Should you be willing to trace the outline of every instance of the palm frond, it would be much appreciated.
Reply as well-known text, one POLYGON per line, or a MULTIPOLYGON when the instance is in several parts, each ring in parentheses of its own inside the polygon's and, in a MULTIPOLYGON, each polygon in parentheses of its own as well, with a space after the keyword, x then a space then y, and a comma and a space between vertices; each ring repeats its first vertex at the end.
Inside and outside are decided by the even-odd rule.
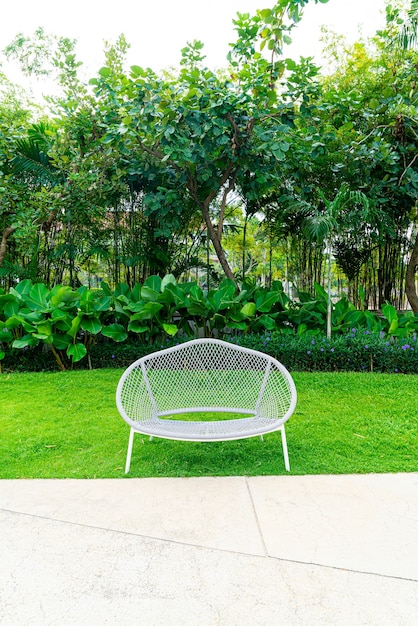
POLYGON ((366 195, 362 192, 358 190, 351 190, 347 183, 342 183, 333 200, 327 200, 324 194, 319 190, 319 194, 323 201, 327 209, 328 213, 335 217, 337 216, 338 212, 347 206, 360 205, 367 211, 369 207, 369 201, 366 195))
POLYGON ((418 42, 418 0, 411 0, 410 8, 407 12, 407 18, 404 23, 402 28, 399 33, 398 40, 401 47, 406 50, 415 48, 418 42))
POLYGON ((29 277, 30 273, 27 268, 23 266, 9 261, 5 259, 0 267, 0 279, 3 278, 24 279, 29 277))
POLYGON ((317 213, 302 221, 301 228, 303 233, 308 240, 319 243, 323 243, 332 229, 336 227, 336 222, 335 218, 327 213, 317 213))
POLYGON ((52 131, 48 123, 42 122, 34 124, 28 129, 28 136, 31 141, 36 144, 40 146, 46 151, 50 144, 49 134, 50 135, 52 131))
POLYGON ((60 176, 57 171, 53 166, 49 157, 45 151, 40 148, 39 144, 31 139, 22 139, 16 142, 17 153, 11 161, 12 166, 15 174, 24 174, 36 180, 42 184, 48 183, 53 184, 60 182, 60 176))

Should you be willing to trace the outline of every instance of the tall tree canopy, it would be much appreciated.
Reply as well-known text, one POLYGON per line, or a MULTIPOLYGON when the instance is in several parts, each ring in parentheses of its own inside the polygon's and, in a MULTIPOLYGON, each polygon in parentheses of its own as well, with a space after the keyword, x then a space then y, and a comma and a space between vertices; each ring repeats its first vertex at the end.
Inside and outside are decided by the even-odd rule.
POLYGON ((102 68, 96 81, 96 94, 104 111, 113 108, 114 116, 102 141, 121 151, 129 150, 130 158, 135 154, 143 169, 157 165, 165 170, 167 180, 176 180, 177 185, 158 188, 158 204, 149 195, 146 200, 149 210, 164 210, 162 204, 170 207, 171 224, 166 220, 167 231, 177 223, 184 209, 185 192, 201 213, 220 263, 227 277, 236 280, 222 246, 222 227, 228 195, 245 180, 245 193, 254 197, 275 178, 290 145, 288 136, 293 123, 293 103, 283 102, 276 88, 278 81, 284 72, 286 64, 281 58, 283 44, 288 41, 291 28, 300 20, 306 0, 279 0, 273 8, 257 11, 256 15, 239 14, 235 22, 238 38, 229 55, 229 69, 219 75, 204 66, 201 42, 193 42, 183 49, 180 73, 175 76, 159 76, 138 66, 131 67, 130 76, 115 76, 110 67, 102 68), (220 207, 217 226, 212 222, 211 207, 217 199, 220 207), (267 57, 261 52, 268 49, 267 57))
POLYGON ((304 289, 323 279, 324 246, 306 237, 306 222, 322 224, 329 202, 343 189, 366 194, 372 210, 365 212, 361 204, 345 206, 336 217, 332 237, 334 257, 354 293, 362 280, 375 306, 389 300, 402 302, 404 280, 415 288, 414 252, 411 245, 416 233, 417 149, 416 86, 417 54, 415 48, 416 4, 413 0, 404 30, 401 9, 387 6, 387 27, 378 33, 371 45, 360 42, 343 50, 331 41, 329 47, 337 69, 327 76, 308 59, 285 59, 284 47, 309 0, 280 0, 253 15, 239 13, 234 21, 238 39, 231 46, 225 69, 217 73, 205 66, 203 43, 193 41, 183 48, 180 68, 159 74, 138 66, 124 69, 128 44, 123 37, 105 49, 105 62, 88 89, 78 77, 79 64, 74 55, 74 42, 37 33, 39 47, 25 38, 14 41, 7 54, 21 54, 26 69, 41 75, 48 60, 58 74, 64 95, 50 100, 53 113, 33 123, 23 106, 3 98, 4 115, 0 123, 1 198, 0 219, 1 238, 0 257, 4 271, 22 277, 26 271, 47 281, 66 278, 75 283, 80 269, 107 263, 109 279, 116 284, 122 276, 131 283, 151 273, 180 273, 200 260, 196 251, 209 237, 224 272, 232 280, 245 271, 245 251, 234 268, 232 259, 241 255, 228 255, 224 233, 228 206, 240 203, 245 211, 244 230, 251 219, 263 219, 270 252, 282 241, 291 241, 287 250, 293 261, 285 266, 304 289), (21 254, 21 272, 11 261, 21 254), (412 262, 405 277, 408 254, 412 262))

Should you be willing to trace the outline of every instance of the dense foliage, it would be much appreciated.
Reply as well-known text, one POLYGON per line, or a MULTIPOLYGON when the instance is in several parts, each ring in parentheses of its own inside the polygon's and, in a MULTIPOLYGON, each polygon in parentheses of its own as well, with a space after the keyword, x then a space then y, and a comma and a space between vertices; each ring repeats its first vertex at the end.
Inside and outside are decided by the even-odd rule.
POLYGON ((410 312, 399 314, 391 304, 384 305, 381 315, 357 309, 344 297, 332 306, 331 319, 332 339, 325 339, 328 299, 325 290, 316 283, 316 297, 300 291, 296 301, 290 299, 280 282, 274 282, 271 289, 243 283, 238 293, 234 281, 225 278, 218 288, 205 293, 196 283, 178 283, 171 274, 162 279, 158 276, 149 277, 142 285, 138 283, 131 290, 126 283, 119 283, 113 291, 106 283, 98 290, 57 285, 51 289, 40 283, 32 283, 27 279, 19 283, 7 293, 0 293, 0 358, 11 365, 17 349, 36 356, 41 352, 63 370, 83 360, 90 368, 97 365, 94 355, 105 354, 98 364, 110 366, 116 349, 111 344, 125 343, 129 347, 121 352, 132 357, 157 349, 171 340, 180 341, 203 336, 216 337, 265 350, 294 367, 305 369, 375 369, 381 371, 415 371, 418 316, 410 312))
MULTIPOLYGON (((315 284, 326 285, 329 270, 329 290, 345 296, 358 308, 383 309, 388 303, 400 310, 408 303, 418 312, 415 282, 418 259, 417 208, 418 175, 417 72, 418 61, 413 34, 416 26, 416 3, 412 2, 409 14, 395 5, 387 6, 387 25, 369 42, 360 41, 348 48, 337 38, 328 38, 330 70, 325 74, 308 59, 287 59, 284 50, 308 0, 277 0, 270 9, 259 10, 254 16, 238 13, 235 23, 237 35, 223 70, 216 72, 205 66, 202 43, 193 41, 182 50, 181 67, 157 74, 139 66, 124 69, 128 44, 123 37, 105 49, 105 63, 88 87, 79 78, 74 42, 36 31, 33 38, 18 37, 5 52, 20 59, 26 72, 41 76, 53 69, 62 88, 62 96, 51 99, 48 112, 34 111, 4 76, 0 75, 0 285, 18 290, 27 279, 61 292, 64 284, 72 288, 108 283, 110 292, 123 282, 130 291, 150 276, 171 274, 184 281, 195 279, 206 298, 226 275, 237 287, 250 279, 275 292, 274 281, 281 280, 293 300, 301 292, 315 293, 315 284)), ((84 354, 73 328, 60 349, 76 360, 84 354)), ((247 317, 239 309, 234 324, 258 324, 254 331, 268 330, 268 317, 247 317)), ((223 321, 217 316, 211 323, 218 330, 223 321)))

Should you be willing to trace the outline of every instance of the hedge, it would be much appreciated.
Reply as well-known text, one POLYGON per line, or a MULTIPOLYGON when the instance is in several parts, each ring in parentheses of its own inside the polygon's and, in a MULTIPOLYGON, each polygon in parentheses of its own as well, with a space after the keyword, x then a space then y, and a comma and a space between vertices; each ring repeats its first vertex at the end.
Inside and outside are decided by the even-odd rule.
MULTIPOLYGON (((389 338, 381 333, 377 334, 352 329, 348 334, 335 336, 329 339, 323 335, 304 335, 274 333, 238 335, 231 336, 229 341, 242 346, 262 351, 274 357, 284 364, 290 371, 300 371, 325 372, 336 371, 377 372, 411 374, 418 374, 418 344, 416 334, 407 339, 389 338)), ((188 337, 176 338, 150 344, 128 341, 117 343, 110 340, 99 342, 91 348, 90 364, 86 358, 72 365, 74 369, 101 368, 124 368, 138 358, 157 350, 187 341, 188 337)), ((57 369, 57 365, 45 345, 21 350, 12 350, 7 354, 3 363, 3 371, 51 371, 57 369)))

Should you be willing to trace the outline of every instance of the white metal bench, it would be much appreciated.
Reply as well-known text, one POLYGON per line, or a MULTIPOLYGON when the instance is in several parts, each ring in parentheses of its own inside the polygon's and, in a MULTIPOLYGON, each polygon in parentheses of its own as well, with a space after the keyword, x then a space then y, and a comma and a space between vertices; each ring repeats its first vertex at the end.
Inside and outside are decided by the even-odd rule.
POLYGON ((286 471, 290 471, 290 467, 284 425, 295 409, 297 396, 293 379, 285 367, 269 355, 216 339, 197 339, 153 353, 136 360, 123 374, 117 388, 116 401, 119 412, 130 427, 130 433, 125 471, 129 473, 134 437, 135 433, 177 440, 199 441, 222 441, 253 437, 280 430, 286 471), (230 415, 215 421, 208 419, 191 420, 186 418, 189 413, 202 413, 207 414, 222 413, 230 415))

